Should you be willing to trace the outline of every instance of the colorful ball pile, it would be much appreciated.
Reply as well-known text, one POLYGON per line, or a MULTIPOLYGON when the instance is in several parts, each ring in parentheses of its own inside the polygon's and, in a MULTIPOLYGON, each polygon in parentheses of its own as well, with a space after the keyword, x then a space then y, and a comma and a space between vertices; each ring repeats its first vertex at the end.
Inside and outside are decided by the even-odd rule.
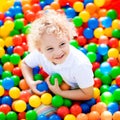
MULTIPOLYGON (((120 117, 120 96, 120 53, 119 55, 120 49, 120 8, 120 0, 4 0, 0 2, 0 78, 0 120, 65 120, 99 120, 97 119, 106 120, 118 120, 120 117), (47 9, 63 10, 68 18, 73 22, 76 28, 78 35, 79 36, 70 41, 70 44, 83 52, 89 59, 93 66, 94 78, 94 95, 92 99, 85 101, 73 101, 62 97, 62 96, 50 94, 48 88, 45 84, 38 85, 38 89, 42 91, 45 90, 47 91, 41 96, 36 95, 27 89, 29 88, 23 77, 20 67, 21 61, 23 58, 29 54, 28 49, 26 36, 29 32, 31 25, 30 23, 40 16, 40 11, 47 9), (41 104, 48 105, 52 104, 52 106, 57 108, 56 113, 52 115, 48 116, 44 115, 38 115, 34 109, 41 105, 41 104)), ((42 79, 44 84, 44 80, 48 75, 38 66, 33 69, 34 80, 42 79)), ((51 76, 51 84, 54 84, 56 78, 58 78, 58 82, 62 90, 66 90, 70 89, 70 86, 63 82, 61 76, 57 73, 53 76, 51 76)))

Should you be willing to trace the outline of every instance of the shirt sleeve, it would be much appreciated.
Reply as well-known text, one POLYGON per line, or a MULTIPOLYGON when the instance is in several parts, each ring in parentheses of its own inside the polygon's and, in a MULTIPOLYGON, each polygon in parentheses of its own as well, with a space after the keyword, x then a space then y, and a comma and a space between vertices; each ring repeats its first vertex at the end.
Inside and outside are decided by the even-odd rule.
POLYGON ((76 81, 79 87, 82 88, 86 88, 92 86, 93 86, 94 82, 93 77, 92 65, 88 64, 83 64, 85 65, 79 65, 81 66, 77 67, 77 69, 75 73, 75 75, 76 81))
POLYGON ((42 60, 42 54, 40 53, 36 50, 27 55, 24 59, 25 63, 30 67, 33 68, 41 64, 42 60))

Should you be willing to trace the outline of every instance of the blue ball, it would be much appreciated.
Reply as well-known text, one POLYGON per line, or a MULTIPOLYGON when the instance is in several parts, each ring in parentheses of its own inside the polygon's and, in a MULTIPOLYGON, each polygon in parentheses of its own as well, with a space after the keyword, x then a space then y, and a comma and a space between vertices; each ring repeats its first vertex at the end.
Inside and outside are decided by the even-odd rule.
POLYGON ((93 38, 94 34, 93 35, 93 30, 90 28, 85 28, 83 32, 84 37, 88 39, 89 39, 93 38))
POLYGON ((54 114, 50 116, 49 119, 50 120, 63 120, 60 118, 61 117, 56 114, 54 114))
POLYGON ((102 19, 101 17, 101 22, 103 27, 107 28, 111 27, 112 23, 112 19, 109 17, 103 17, 102 19))
POLYGON ((2 66, 0 64, 0 75, 2 75, 3 71, 4 71, 2 66))
POLYGON ((6 51, 7 51, 7 53, 11 55, 12 53, 13 55, 13 51, 14 47, 13 46, 9 46, 6 51))
POLYGON ((38 66, 34 68, 33 69, 33 75, 38 74, 40 70, 40 67, 38 66))
POLYGON ((85 113, 89 113, 90 112, 90 108, 88 104, 84 103, 80 104, 80 105, 82 109, 82 112, 85 113))
POLYGON ((0 25, 1 27, 4 23, 1 19, 0 21, 0 25))
POLYGON ((43 114, 42 114, 38 115, 38 116, 37 120, 48 120, 48 117, 43 114))
POLYGON ((48 86, 46 82, 44 81, 42 82, 38 84, 37 83, 37 88, 40 92, 47 91, 48 90, 48 86))
POLYGON ((105 44, 100 44, 97 48, 98 53, 101 55, 106 55, 107 54, 109 49, 107 45, 105 44))
POLYGON ((65 13, 68 19, 69 18, 74 18, 77 14, 75 10, 73 8, 69 7, 65 9, 65 13))
POLYGON ((98 27, 99 26, 99 22, 97 18, 90 18, 88 21, 88 27, 92 29, 94 29, 98 27))
POLYGON ((118 103, 114 102, 110 103, 109 103, 107 107, 107 110, 113 114, 118 111, 119 111, 119 107, 118 103))
POLYGON ((11 97, 9 96, 3 96, 1 100, 2 105, 3 104, 6 104, 10 106, 11 106, 13 101, 11 97))
POLYGON ((5 78, 4 78, 2 82, 2 86, 3 86, 5 90, 10 90, 13 86, 14 88, 14 80, 11 78, 7 77, 5 78))
POLYGON ((94 106, 92 105, 96 104, 96 100, 93 98, 89 99, 91 100, 86 100, 85 103, 88 104, 89 107, 94 106))
POLYGON ((116 84, 114 84, 109 87, 109 92, 113 93, 115 90, 119 88, 116 84))

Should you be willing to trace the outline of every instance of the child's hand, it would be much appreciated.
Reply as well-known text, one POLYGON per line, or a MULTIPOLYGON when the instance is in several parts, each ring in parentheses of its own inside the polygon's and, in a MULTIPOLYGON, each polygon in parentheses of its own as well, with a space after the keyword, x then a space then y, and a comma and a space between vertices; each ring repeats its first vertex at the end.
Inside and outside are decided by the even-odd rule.
POLYGON ((39 80, 36 80, 38 81, 33 81, 30 86, 31 89, 33 93, 38 94, 36 95, 41 95, 47 91, 43 91, 41 92, 36 88, 37 84, 41 83, 43 81, 39 80))
POLYGON ((49 80, 50 78, 50 77, 49 75, 46 79, 46 81, 50 90, 55 94, 60 94, 61 90, 59 86, 58 81, 59 80, 55 79, 55 83, 56 84, 52 85, 49 80))

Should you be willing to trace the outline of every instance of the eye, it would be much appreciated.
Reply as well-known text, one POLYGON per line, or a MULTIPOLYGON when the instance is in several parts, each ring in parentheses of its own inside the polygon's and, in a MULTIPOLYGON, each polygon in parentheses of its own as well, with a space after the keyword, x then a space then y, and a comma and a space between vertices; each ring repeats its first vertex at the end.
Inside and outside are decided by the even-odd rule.
POLYGON ((47 51, 52 51, 54 49, 52 48, 48 48, 47 51))
POLYGON ((64 46, 65 44, 66 43, 61 43, 60 46, 64 46))

